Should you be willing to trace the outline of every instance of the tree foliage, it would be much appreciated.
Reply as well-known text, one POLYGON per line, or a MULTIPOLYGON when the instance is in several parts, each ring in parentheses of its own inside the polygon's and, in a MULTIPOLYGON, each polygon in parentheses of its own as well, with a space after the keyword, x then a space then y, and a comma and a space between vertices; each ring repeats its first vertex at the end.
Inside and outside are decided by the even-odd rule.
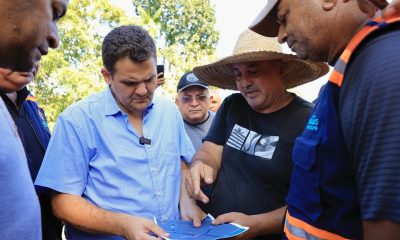
POLYGON ((159 31, 156 35, 159 45, 161 54, 170 65, 169 72, 169 77, 175 80, 175 81, 168 81, 167 91, 172 92, 176 92, 175 87, 170 87, 176 85, 176 80, 185 72, 190 70, 197 65, 206 63, 213 57, 218 39, 218 33, 215 29, 215 12, 209 1, 201 0, 133 0, 138 16, 148 20, 148 22, 152 22, 159 27, 159 31))
POLYGON ((166 59, 170 66, 166 75, 167 83, 164 88, 169 94, 175 93, 175 80, 185 71, 200 63, 204 58, 213 54, 217 39, 217 34, 214 30, 215 19, 213 10, 205 0, 183 0, 139 1, 133 0, 136 5, 137 16, 127 16, 124 10, 111 4, 108 0, 80 0, 78 1, 70 1, 67 14, 59 23, 60 46, 57 50, 51 51, 41 62, 41 68, 37 77, 30 87, 45 110, 51 127, 54 123, 57 117, 65 108, 77 101, 89 95, 102 90, 106 86, 100 72, 102 66, 101 53, 101 44, 104 36, 114 27, 126 24, 133 24, 142 25, 156 40, 160 57, 166 59))
POLYGON ((41 63, 41 68, 37 77, 30 87, 38 99, 41 105, 46 110, 46 115, 52 127, 58 115, 67 107, 73 103, 91 94, 102 90, 106 86, 102 77, 101 78, 100 70, 102 66, 101 55, 101 45, 103 37, 111 28, 122 24, 133 23, 137 23, 138 19, 128 18, 123 10, 110 4, 108 0, 80 0, 70 2, 67 14, 59 23, 60 45, 58 49, 49 52, 48 56, 43 57, 41 63))

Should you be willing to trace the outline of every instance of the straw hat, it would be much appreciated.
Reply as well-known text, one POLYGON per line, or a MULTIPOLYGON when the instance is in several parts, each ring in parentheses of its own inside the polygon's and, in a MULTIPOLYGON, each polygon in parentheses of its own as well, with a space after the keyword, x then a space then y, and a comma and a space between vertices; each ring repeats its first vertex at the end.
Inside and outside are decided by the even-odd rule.
POLYGON ((211 85, 226 89, 238 90, 237 89, 235 81, 235 77, 231 68, 231 64, 238 63, 271 60, 283 60, 285 64, 282 75, 283 82, 286 88, 292 88, 316 79, 326 74, 330 70, 326 63, 305 61, 298 59, 296 55, 288 54, 283 53, 281 47, 276 38, 269 38, 258 34, 250 30, 245 30, 239 37, 237 41, 232 55, 210 64, 194 68, 193 71, 197 77, 210 84, 211 85))

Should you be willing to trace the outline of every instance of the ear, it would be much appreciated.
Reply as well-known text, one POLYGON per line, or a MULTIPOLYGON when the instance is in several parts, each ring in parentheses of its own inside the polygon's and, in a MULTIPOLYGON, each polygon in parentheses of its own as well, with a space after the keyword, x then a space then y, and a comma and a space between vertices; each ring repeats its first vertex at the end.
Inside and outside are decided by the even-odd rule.
POLYGON ((323 10, 328 11, 330 11, 336 6, 337 2, 337 1, 341 1, 342 0, 322 0, 322 4, 323 10))
POLYGON ((112 81, 112 77, 110 72, 104 67, 101 68, 101 73, 103 77, 107 84, 108 85, 110 85, 112 81))
MULTIPOLYGON (((375 15, 377 10, 373 4, 369 1, 357 0, 357 2, 359 9, 369 17, 369 18, 373 18, 375 15)), ((344 1, 348 1, 350 0, 346 0, 344 1)), ((375 2, 377 1, 373 1, 371 2, 375 2)), ((383 0, 382 2, 384 2, 383 0)))

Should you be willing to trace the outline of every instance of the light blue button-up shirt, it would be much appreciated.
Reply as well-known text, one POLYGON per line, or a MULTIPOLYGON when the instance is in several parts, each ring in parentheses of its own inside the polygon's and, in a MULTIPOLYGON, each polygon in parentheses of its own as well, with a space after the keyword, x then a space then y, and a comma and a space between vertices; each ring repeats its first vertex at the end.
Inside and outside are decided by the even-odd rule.
POLYGON ((0 196, 0 239, 18 239, 33 240, 42 239, 41 229, 40 206, 32 181, 29 171, 24 148, 19 138, 17 128, 4 103, 0 96, 0 187, 1 191, 0 196))
MULTIPOLYGON (((110 211, 126 213, 151 219, 155 217, 162 219, 179 219, 179 213, 178 207, 180 192, 181 172, 180 159, 190 162, 195 150, 185 131, 183 121, 179 111, 174 103, 167 99, 154 97, 152 104, 144 111, 142 129, 144 137, 151 139, 151 145, 140 145, 139 140, 139 135, 128 121, 128 115, 121 111, 109 88, 73 105, 63 112, 59 117, 39 173, 35 185, 52 189, 56 191, 80 196, 97 206, 110 211)), ((89 235, 68 226, 67 233, 71 239, 115 239, 112 237, 89 235)))

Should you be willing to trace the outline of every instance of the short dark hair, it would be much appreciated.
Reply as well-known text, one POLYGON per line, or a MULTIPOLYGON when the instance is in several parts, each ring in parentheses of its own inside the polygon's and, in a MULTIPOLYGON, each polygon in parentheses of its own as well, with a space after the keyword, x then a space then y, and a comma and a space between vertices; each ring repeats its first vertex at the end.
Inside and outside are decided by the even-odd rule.
POLYGON ((102 48, 102 58, 104 67, 113 74, 115 65, 117 61, 123 58, 128 56, 132 61, 138 62, 142 62, 147 60, 153 57, 156 59, 156 47, 154 42, 152 38, 146 30, 139 26, 133 25, 129 25, 127 26, 121 26, 114 29, 106 35, 103 41, 102 48))

